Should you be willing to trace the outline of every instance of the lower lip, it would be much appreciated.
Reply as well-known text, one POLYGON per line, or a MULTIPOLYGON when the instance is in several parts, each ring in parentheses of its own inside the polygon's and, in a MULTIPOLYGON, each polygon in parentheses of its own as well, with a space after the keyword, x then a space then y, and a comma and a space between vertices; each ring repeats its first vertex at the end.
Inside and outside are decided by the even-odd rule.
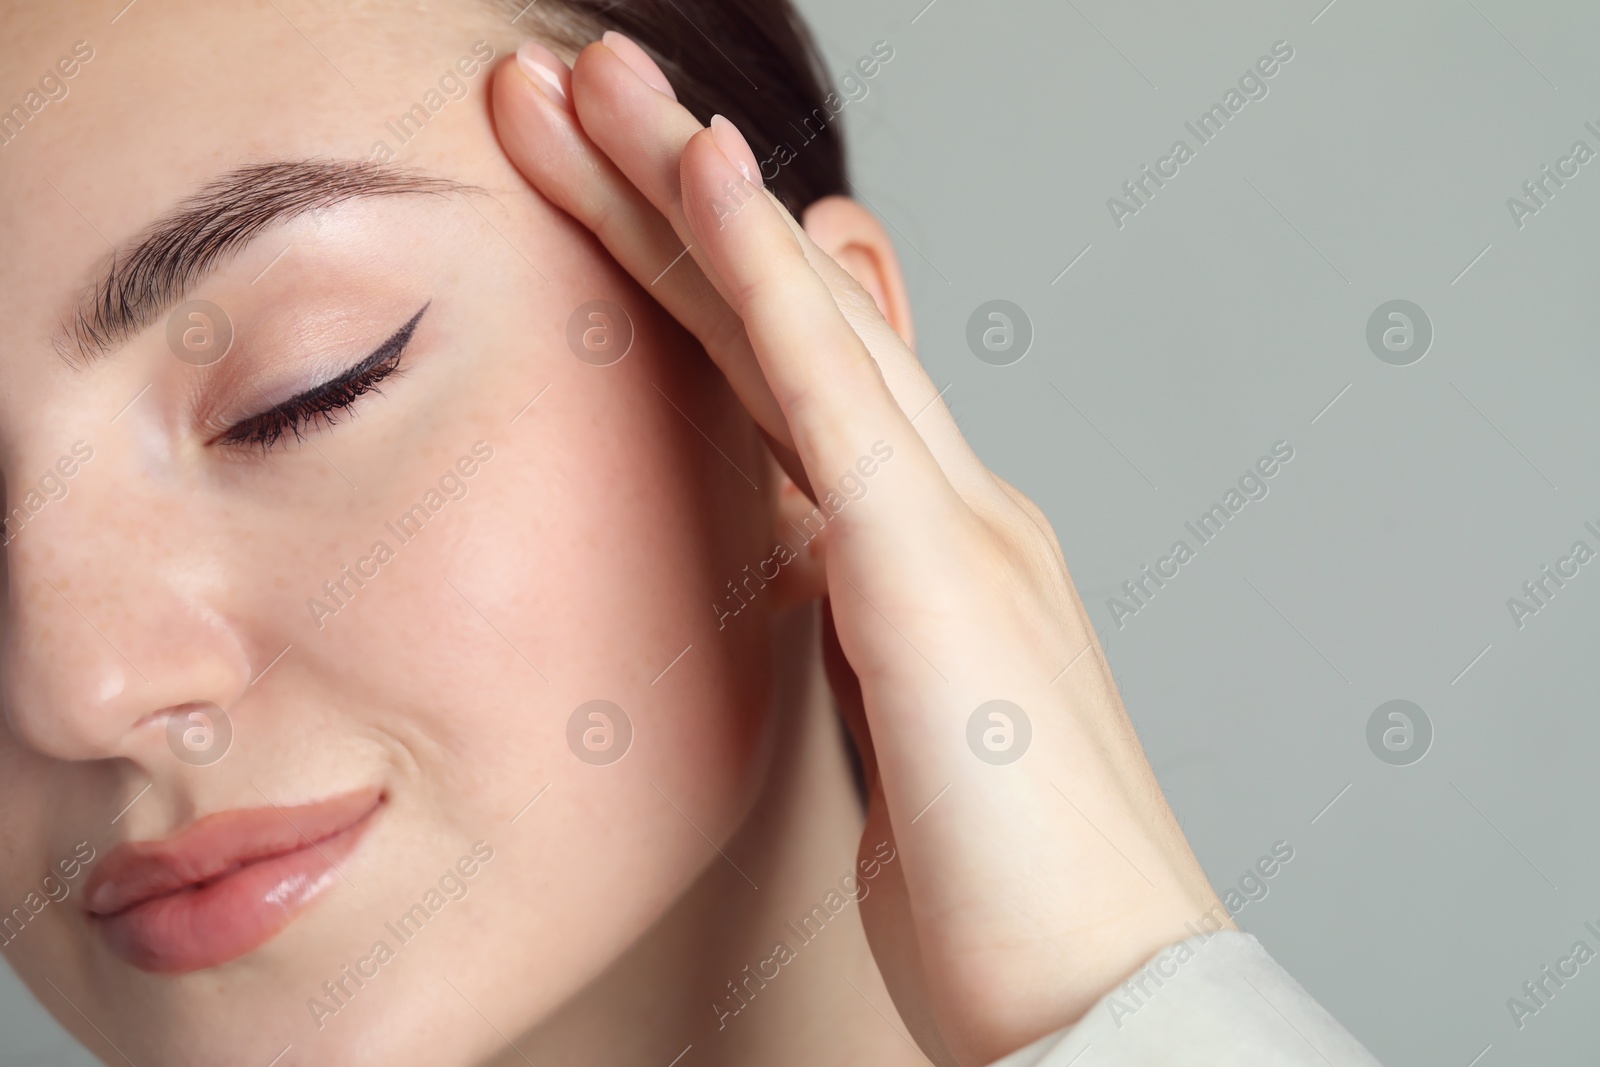
POLYGON ((251 952, 273 938, 342 877, 336 865, 352 854, 377 810, 334 836, 297 850, 251 864, 203 886, 185 889, 151 899, 98 921, 111 950, 134 967, 149 973, 175 975, 222 965, 251 952))

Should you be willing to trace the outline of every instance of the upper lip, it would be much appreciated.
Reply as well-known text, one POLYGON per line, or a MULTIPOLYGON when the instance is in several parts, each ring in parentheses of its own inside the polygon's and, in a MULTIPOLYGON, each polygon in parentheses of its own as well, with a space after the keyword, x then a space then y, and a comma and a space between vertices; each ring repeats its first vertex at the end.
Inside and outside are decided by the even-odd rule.
POLYGON ((103 917, 118 914, 149 900, 217 880, 250 864, 314 846, 359 824, 385 800, 384 791, 374 786, 313 803, 284 807, 271 806, 219 812, 202 817, 177 834, 165 840, 124 843, 110 852, 86 885, 86 907, 91 914, 103 917))

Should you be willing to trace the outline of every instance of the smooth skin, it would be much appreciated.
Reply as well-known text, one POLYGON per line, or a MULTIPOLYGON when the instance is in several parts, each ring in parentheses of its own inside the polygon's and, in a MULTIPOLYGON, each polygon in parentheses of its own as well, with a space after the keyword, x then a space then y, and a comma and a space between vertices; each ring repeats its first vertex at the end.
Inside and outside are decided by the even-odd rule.
POLYGON ((980 463, 912 351, 907 302, 887 241, 863 209, 837 197, 812 205, 801 224, 746 177, 758 173, 750 148, 725 119, 706 130, 674 98, 666 78, 635 43, 610 33, 567 66, 536 45, 499 69, 491 95, 498 132, 510 159, 540 193, 593 231, 619 263, 704 345, 796 481, 822 497, 880 440, 894 449, 862 498, 839 510, 796 580, 811 580, 832 614, 824 639, 831 684, 866 760, 870 797, 861 854, 888 838, 901 857, 861 907, 867 938, 898 1009, 929 1057, 940 1063, 985 1064, 1073 1021, 1162 946, 1189 937, 1203 914, 1225 914, 1174 820, 1137 740, 1049 524, 1038 507, 980 463), (967 745, 968 720, 979 706, 997 698, 1021 706, 1032 726, 1032 743, 1021 760, 999 767, 979 759, 967 745), (661 275, 687 245, 690 255, 661 275))
POLYGON ((406 6, 348 3, 66 5, 0 0, 0 82, 20 92, 84 38, 96 55, 0 154, 0 472, 14 501, 81 438, 95 455, 5 548, 0 646, 0 909, 18 907, 75 848, 166 839, 208 814, 383 788, 389 801, 334 887, 275 938, 232 963, 179 976, 146 975, 112 954, 83 906, 86 872, 0 951, 44 1007, 104 1062, 176 1065, 566 1065, 922 1064, 903 1021, 937 1064, 985 1061, 1067 1022, 1214 900, 1163 807, 1044 524, 972 460, 910 352, 909 304, 888 237, 868 212, 840 197, 810 207, 803 240, 764 197, 744 194, 700 127, 603 45, 583 56, 556 107, 509 57, 535 20, 476 1, 406 6), (382 137, 403 166, 480 192, 357 200, 277 224, 192 288, 232 316, 237 350, 209 369, 175 359, 159 320, 88 368, 57 358, 51 335, 111 253, 221 174, 262 160, 365 160, 382 137), (401 370, 337 421, 259 456, 219 447, 215 430, 356 363, 427 303, 401 370), (381 575, 320 627, 306 603, 481 438, 495 456, 381 575), (711 606, 813 507, 777 468, 826 495, 878 440, 895 451, 813 544, 724 629, 711 606), (495 859, 330 1020, 308 1007, 480 839, 495 859), (626 306, 636 330, 627 358, 601 369, 574 357, 565 334, 574 309, 597 298, 626 306), (626 707, 636 730, 625 759, 597 768, 568 751, 568 716, 594 697, 626 707), (1019 763, 992 767, 966 748, 972 709, 998 697, 1025 707, 1035 736, 1019 763), (166 734, 172 711, 200 699, 227 708, 234 748, 211 767, 177 759, 166 734), (387 126, 483 39, 504 64, 481 72, 402 147, 387 126), (859 806, 816 638, 823 595, 838 618, 832 672, 875 783, 870 821, 859 806), (845 905, 813 940, 786 932, 858 867, 857 852, 887 856, 860 907, 845 905), (731 1020, 716 1014, 781 937, 800 953, 731 1020))

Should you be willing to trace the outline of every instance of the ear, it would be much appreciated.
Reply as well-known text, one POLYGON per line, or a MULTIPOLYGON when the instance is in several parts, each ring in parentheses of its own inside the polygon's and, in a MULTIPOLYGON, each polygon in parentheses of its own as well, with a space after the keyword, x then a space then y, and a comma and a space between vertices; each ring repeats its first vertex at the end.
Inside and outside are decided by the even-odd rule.
POLYGON ((894 247, 882 225, 873 214, 852 199, 834 194, 815 202, 803 212, 802 226, 814 243, 838 262, 873 298, 888 323, 911 348, 915 346, 909 295, 894 247))

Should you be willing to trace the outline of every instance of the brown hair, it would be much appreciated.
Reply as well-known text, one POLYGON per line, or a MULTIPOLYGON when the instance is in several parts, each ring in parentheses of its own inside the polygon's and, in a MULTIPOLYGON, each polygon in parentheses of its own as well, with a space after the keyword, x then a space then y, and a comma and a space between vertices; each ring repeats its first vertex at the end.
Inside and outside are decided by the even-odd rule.
POLYGON ((826 106, 825 75, 813 39, 790 0, 541 0, 529 7, 526 0, 497 0, 497 6, 518 15, 515 26, 575 53, 611 28, 636 40, 663 68, 683 105, 705 125, 719 112, 742 129, 763 168, 767 186, 797 215, 817 199, 847 191, 844 148, 835 113, 826 106))

